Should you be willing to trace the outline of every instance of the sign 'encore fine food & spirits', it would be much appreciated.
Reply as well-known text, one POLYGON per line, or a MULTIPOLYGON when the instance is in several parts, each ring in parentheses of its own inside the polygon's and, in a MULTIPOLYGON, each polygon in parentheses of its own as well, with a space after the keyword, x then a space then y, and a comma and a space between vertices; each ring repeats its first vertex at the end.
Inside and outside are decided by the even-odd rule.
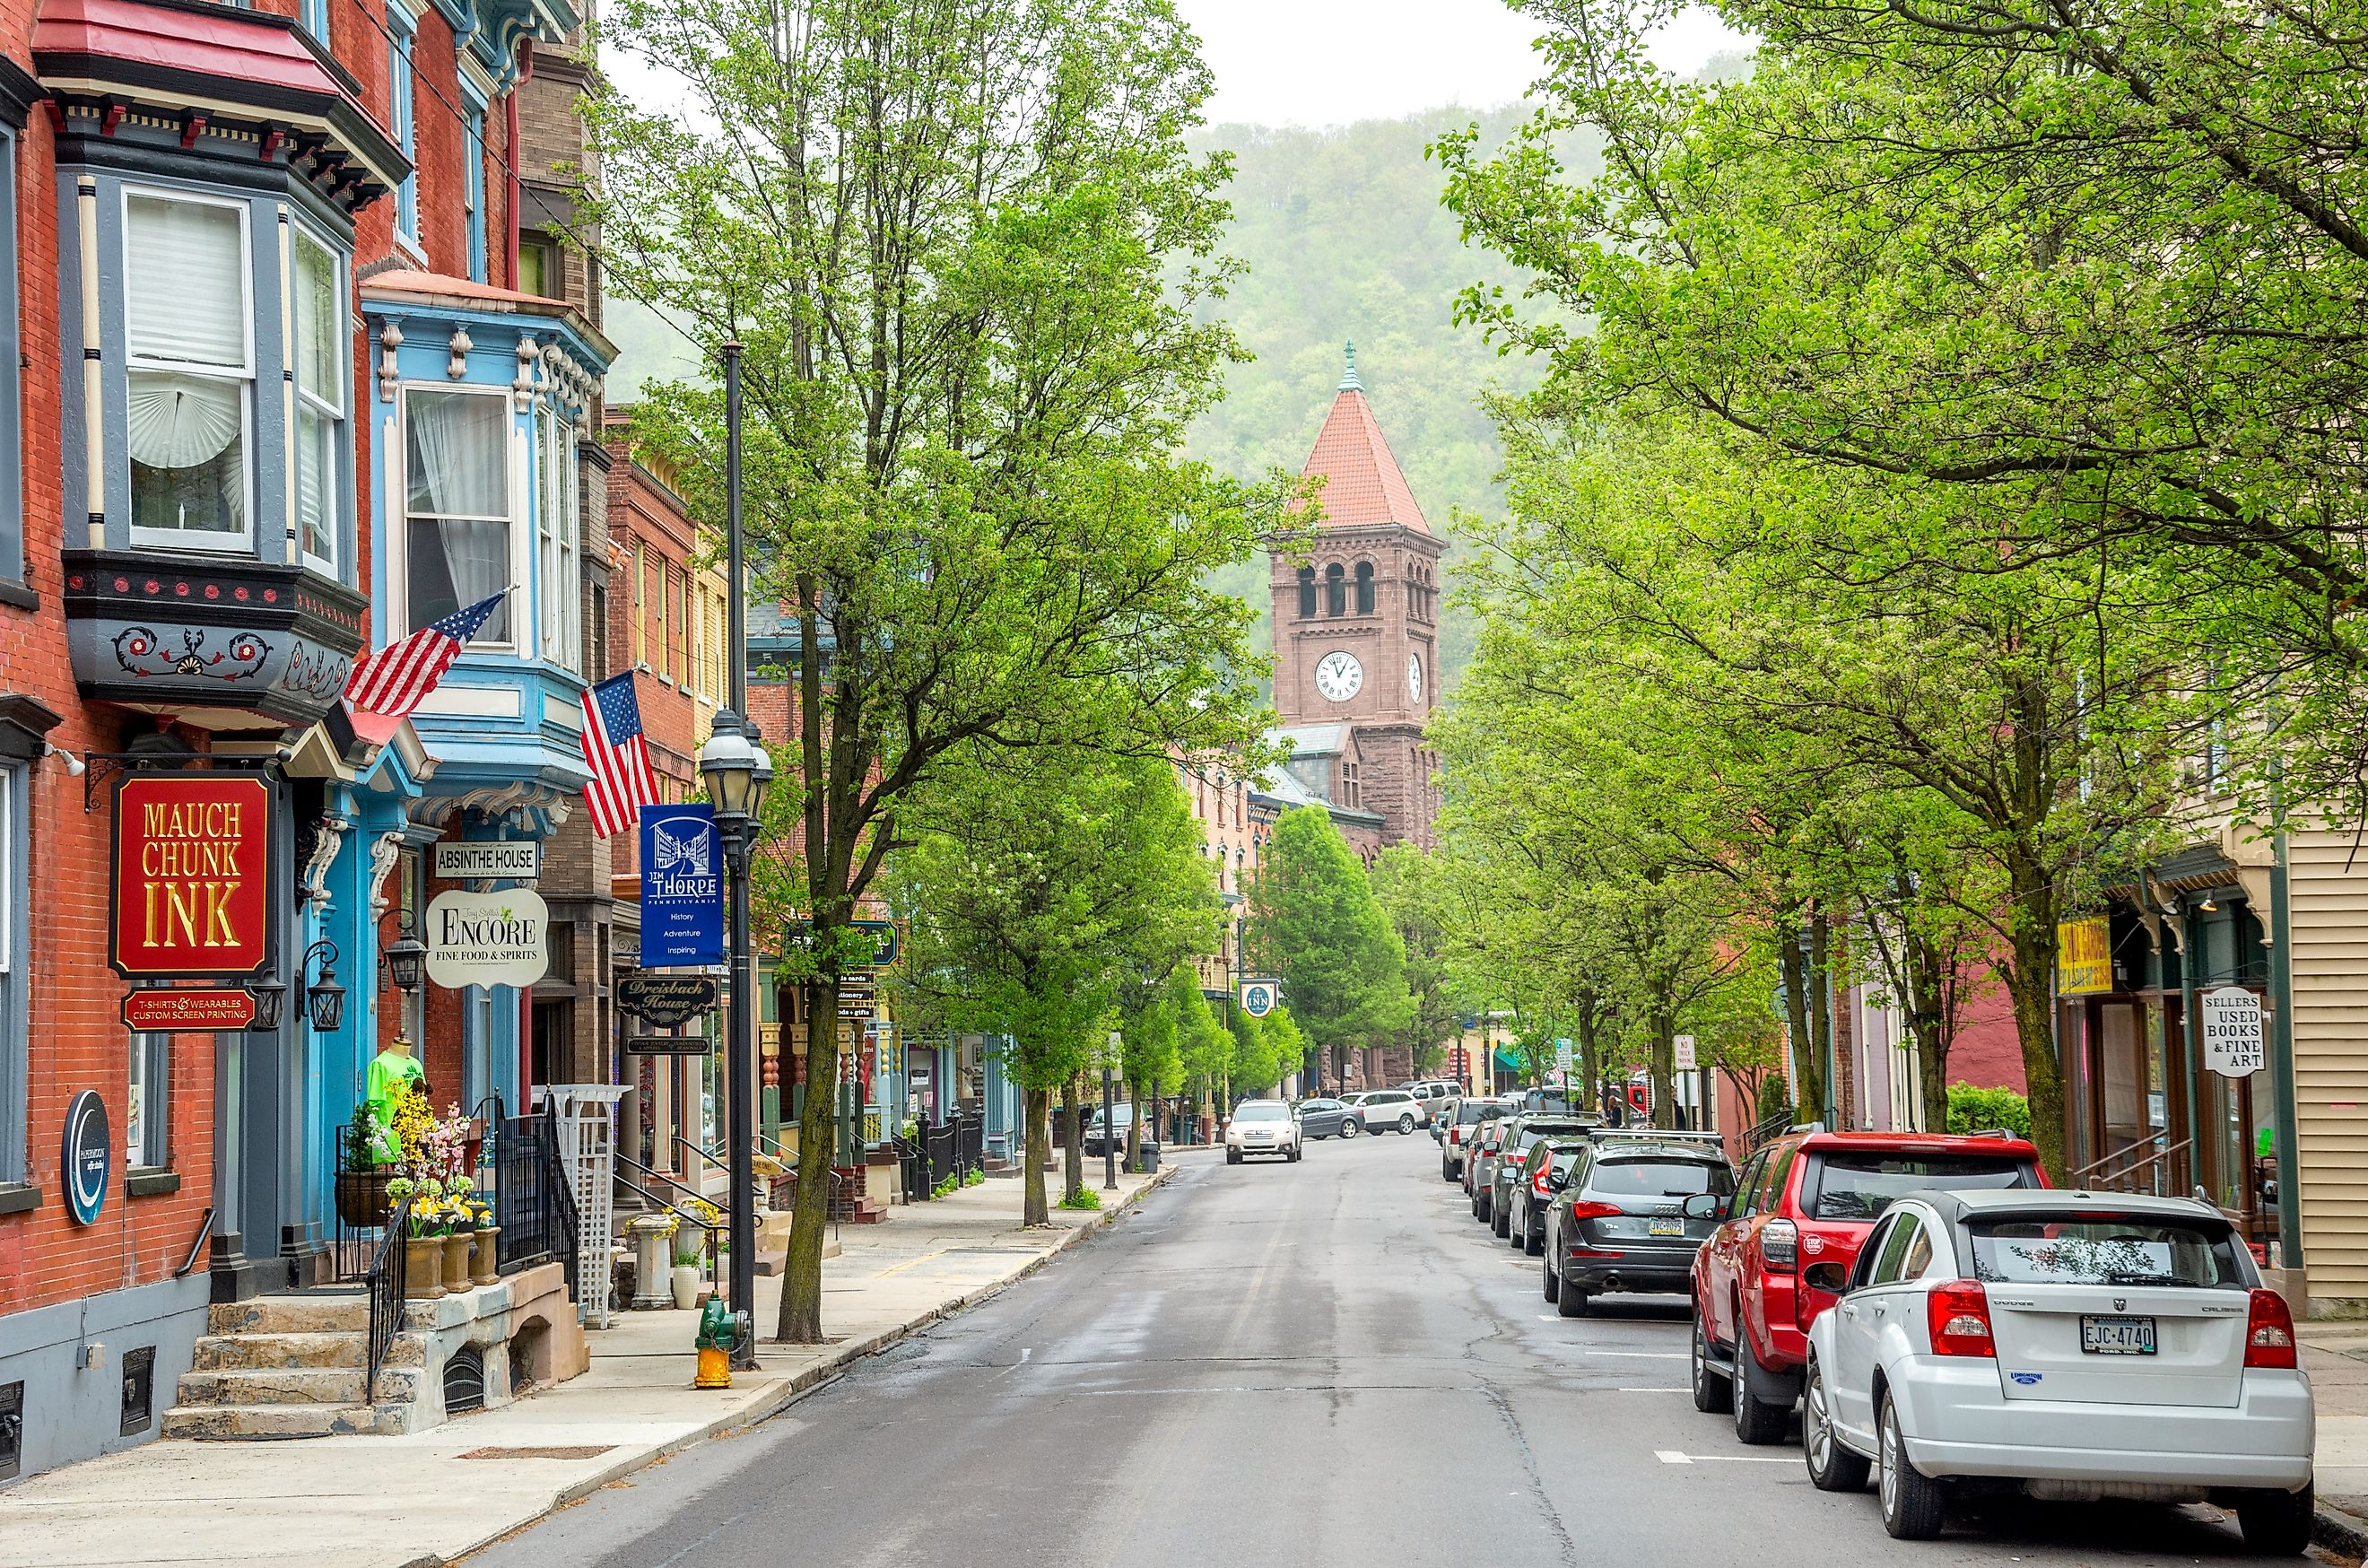
POLYGON ((254 777, 196 774, 129 776, 117 786, 113 802, 110 961, 119 973, 134 979, 230 979, 256 974, 269 956, 269 870, 273 799, 270 785, 254 777))

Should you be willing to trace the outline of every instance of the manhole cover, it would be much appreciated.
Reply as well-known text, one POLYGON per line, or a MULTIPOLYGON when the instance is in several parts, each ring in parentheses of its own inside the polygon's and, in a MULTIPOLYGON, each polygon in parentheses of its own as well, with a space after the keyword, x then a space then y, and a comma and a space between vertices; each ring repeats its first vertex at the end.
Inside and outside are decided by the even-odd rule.
POLYGON ((579 1460, 590 1459, 612 1450, 615 1445, 592 1446, 485 1447, 465 1452, 457 1457, 465 1460, 519 1460, 523 1459, 579 1460))

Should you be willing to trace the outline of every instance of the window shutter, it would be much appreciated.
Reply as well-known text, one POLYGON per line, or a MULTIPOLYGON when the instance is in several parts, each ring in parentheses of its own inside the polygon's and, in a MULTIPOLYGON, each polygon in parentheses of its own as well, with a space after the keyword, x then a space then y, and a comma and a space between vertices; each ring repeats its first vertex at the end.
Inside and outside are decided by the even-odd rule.
POLYGON ((127 304, 131 352, 135 358, 243 369, 246 363, 246 305, 240 214, 235 209, 134 195, 127 202, 130 257, 127 304))

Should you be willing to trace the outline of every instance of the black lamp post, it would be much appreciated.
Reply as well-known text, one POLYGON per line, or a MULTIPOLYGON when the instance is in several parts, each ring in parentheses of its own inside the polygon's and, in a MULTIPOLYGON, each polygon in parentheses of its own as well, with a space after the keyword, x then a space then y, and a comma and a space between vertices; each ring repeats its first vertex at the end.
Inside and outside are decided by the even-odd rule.
POLYGON ((300 970, 309 975, 314 958, 321 959, 320 977, 308 984, 305 994, 306 1007, 313 1031, 323 1034, 335 1033, 342 1023, 346 989, 336 979, 335 965, 340 954, 335 943, 325 938, 315 941, 305 951, 300 970))

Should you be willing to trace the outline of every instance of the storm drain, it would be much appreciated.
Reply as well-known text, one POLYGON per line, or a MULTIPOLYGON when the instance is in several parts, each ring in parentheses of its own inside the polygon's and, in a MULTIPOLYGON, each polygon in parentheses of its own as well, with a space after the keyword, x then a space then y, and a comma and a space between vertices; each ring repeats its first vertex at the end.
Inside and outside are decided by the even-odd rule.
POLYGON ((465 1460, 515 1460, 536 1459, 557 1460, 586 1460, 611 1451, 615 1445, 598 1446, 485 1447, 465 1452, 457 1457, 465 1460))
POLYGON ((466 1347, 458 1351, 448 1360, 443 1372, 444 1406, 448 1416, 483 1410, 485 1403, 485 1376, 483 1352, 475 1347, 466 1347))

